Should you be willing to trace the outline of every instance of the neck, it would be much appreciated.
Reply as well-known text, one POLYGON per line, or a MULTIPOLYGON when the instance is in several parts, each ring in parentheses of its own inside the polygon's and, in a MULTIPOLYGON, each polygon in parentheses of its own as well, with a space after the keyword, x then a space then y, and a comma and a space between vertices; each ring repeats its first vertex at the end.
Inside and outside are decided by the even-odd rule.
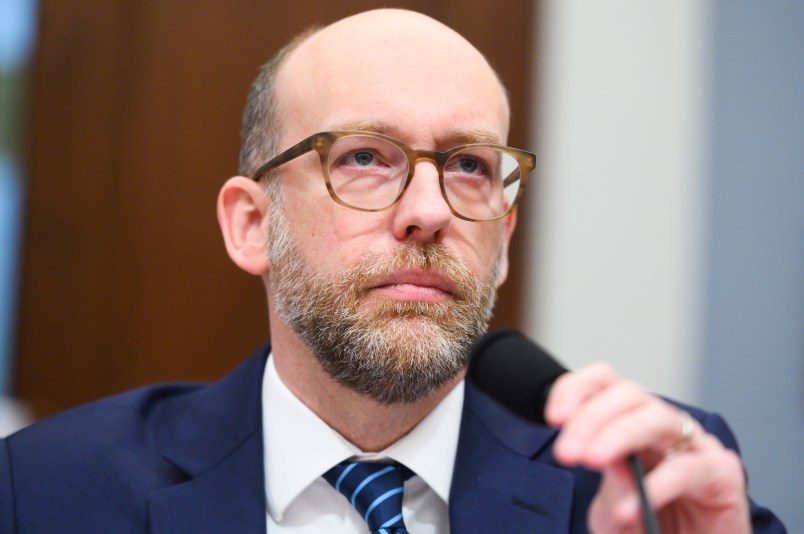
POLYGON ((377 452, 386 448, 404 436, 432 411, 445 396, 463 379, 465 372, 460 374, 428 396, 414 403, 381 404, 335 382, 324 370, 307 345, 283 324, 279 318, 272 317, 271 325, 272 355, 279 376, 292 393, 327 424, 364 452, 377 452))

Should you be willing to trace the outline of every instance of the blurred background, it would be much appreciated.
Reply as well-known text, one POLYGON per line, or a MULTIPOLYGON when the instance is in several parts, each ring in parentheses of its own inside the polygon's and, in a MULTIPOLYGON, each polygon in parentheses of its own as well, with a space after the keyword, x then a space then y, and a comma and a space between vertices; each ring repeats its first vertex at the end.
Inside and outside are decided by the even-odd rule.
MULTIPOLYGON (((676 0, 671 2, 554 0, 423 0, 392 3, 430 14, 458 30, 486 54, 510 90, 514 116, 510 145, 537 150, 538 173, 521 208, 511 278, 502 292, 494 324, 520 327, 573 368, 601 358, 656 392, 725 414, 740 439, 754 497, 776 510, 793 533, 804 534, 804 470, 800 457, 804 448, 804 16, 804 3, 797 0, 676 0)), ((238 271, 226 258, 213 211, 218 187, 237 170, 240 114, 257 67, 290 37, 313 23, 323 24, 379 4, 373 2, 219 0, 0 0, 0 400, 0 435, 31 420, 111 393, 160 380, 212 380, 234 366, 268 337, 265 299, 260 282, 238 271)))

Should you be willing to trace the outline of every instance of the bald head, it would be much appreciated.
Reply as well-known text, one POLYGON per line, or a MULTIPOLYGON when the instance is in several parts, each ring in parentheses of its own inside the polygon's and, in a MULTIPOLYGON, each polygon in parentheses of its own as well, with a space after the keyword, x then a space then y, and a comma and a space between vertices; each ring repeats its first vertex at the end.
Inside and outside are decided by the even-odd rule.
POLYGON ((446 111, 457 101, 482 113, 486 107, 507 116, 507 102, 497 77, 481 53, 460 35, 440 22, 418 13, 395 9, 383 9, 362 13, 339 21, 314 34, 302 43, 290 54, 280 72, 278 82, 278 103, 288 126, 286 144, 300 135, 309 134, 317 129, 338 127, 342 122, 407 118, 422 118, 446 111), (312 124, 304 119, 318 119, 323 113, 332 117, 331 122, 312 124), (342 108, 336 110, 331 108, 335 102, 342 108), (321 112, 310 113, 311 108, 321 112))
POLYGON ((416 12, 397 9, 379 9, 350 16, 295 40, 269 63, 253 89, 244 119, 243 152, 241 156, 241 172, 246 174, 277 151, 317 131, 362 125, 400 137, 403 130, 414 139, 403 140, 436 144, 438 131, 424 132, 432 128, 432 119, 473 127, 471 116, 497 115, 498 121, 493 127, 500 143, 507 137, 509 115, 505 91, 496 74, 480 52, 458 33, 438 21, 416 12), (249 134, 264 129, 257 142, 249 142, 249 134), (254 115, 255 104, 261 114, 254 115))
POLYGON ((452 40, 460 46, 475 48, 459 34, 444 24, 426 15, 410 10, 391 8, 384 8, 362 12, 339 20, 321 29, 307 39, 305 44, 313 45, 317 42, 348 48, 355 52, 365 53, 371 51, 362 47, 367 44, 381 47, 386 44, 402 39, 413 54, 416 49, 427 51, 425 40, 431 37, 444 40, 445 37, 452 40))
POLYGON ((384 61, 387 68, 396 70, 413 67, 411 74, 417 70, 426 71, 437 77, 447 73, 438 70, 442 60, 453 65, 467 58, 471 65, 481 68, 484 75, 492 75, 496 80, 496 75, 480 52, 460 34, 437 20, 417 12, 400 9, 378 9, 357 14, 340 20, 312 34, 299 45, 292 56, 307 56, 323 60, 369 62, 373 59, 384 61))

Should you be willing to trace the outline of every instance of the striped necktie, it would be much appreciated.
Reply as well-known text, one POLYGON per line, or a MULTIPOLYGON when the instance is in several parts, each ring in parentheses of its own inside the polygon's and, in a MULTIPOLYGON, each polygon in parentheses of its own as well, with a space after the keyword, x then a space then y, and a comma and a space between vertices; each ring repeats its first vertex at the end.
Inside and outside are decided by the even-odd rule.
POLYGON ((344 462, 327 471, 323 476, 335 489, 344 495, 357 510, 367 524, 372 534, 408 534, 402 515, 402 500, 405 480, 414 474, 410 470, 398 463, 390 464, 359 462, 344 462))

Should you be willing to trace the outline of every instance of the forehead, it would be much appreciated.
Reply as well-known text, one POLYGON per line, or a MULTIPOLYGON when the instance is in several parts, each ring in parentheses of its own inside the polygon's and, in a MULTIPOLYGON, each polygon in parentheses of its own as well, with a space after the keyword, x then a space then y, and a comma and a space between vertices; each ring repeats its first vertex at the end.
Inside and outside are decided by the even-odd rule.
POLYGON ((493 71, 481 54, 458 34, 437 22, 417 14, 402 13, 391 17, 374 14, 346 19, 317 33, 294 50, 280 70, 276 90, 283 131, 283 147, 317 131, 337 129, 339 125, 352 123, 381 124, 388 134, 416 144, 448 144, 459 132, 484 131, 504 142, 507 136, 509 118, 507 101, 502 87, 493 71))

